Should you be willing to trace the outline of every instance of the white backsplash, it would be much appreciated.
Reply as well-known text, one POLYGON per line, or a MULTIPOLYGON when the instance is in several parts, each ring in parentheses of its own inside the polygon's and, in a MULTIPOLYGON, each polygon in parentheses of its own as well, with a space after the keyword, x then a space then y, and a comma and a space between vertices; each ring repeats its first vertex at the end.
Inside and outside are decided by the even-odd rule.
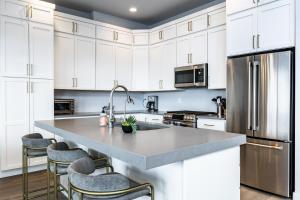
MULTIPOLYGON (((144 110, 145 108, 143 105, 143 99, 145 99, 149 96, 154 95, 159 96, 159 111, 182 110, 211 111, 214 112, 216 111, 216 105, 210 100, 217 96, 225 97, 226 93, 225 90, 218 90, 196 89, 189 89, 185 90, 172 92, 140 93, 130 93, 130 96, 134 99, 135 105, 127 105, 127 110, 144 110)), ((110 92, 86 91, 77 91, 59 90, 55 90, 55 98, 70 98, 75 99, 75 112, 96 112, 100 111, 102 107, 108 105, 109 98, 110 92)), ((124 93, 117 92, 114 97, 115 110, 121 111, 124 110, 124 104, 125 100, 124 93)))
POLYGON ((216 112, 216 107, 215 103, 212 102, 211 99, 217 96, 227 97, 226 96, 226 90, 209 90, 204 88, 202 89, 196 88, 198 89, 191 89, 173 92, 168 92, 148 93, 144 94, 144 98, 148 98, 147 97, 152 95, 159 96, 159 110, 164 111, 180 110, 184 110, 205 111, 216 112))

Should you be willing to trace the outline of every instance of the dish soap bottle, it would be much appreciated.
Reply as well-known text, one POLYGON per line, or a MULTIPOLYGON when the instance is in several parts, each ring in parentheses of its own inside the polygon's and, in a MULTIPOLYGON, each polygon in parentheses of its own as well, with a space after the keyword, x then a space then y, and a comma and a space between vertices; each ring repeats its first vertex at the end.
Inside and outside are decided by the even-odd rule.
POLYGON ((106 127, 108 124, 108 119, 107 115, 105 111, 107 108, 105 105, 102 109, 102 110, 100 114, 99 123, 100 127, 106 127))

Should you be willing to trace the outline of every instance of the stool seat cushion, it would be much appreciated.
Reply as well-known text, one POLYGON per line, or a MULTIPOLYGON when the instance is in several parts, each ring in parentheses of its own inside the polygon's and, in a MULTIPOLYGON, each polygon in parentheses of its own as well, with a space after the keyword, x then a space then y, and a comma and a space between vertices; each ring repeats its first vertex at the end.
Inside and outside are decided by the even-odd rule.
POLYGON ((29 148, 47 148, 53 142, 49 139, 44 139, 42 135, 38 133, 32 133, 34 134, 29 134, 22 137, 22 141, 23 145, 29 148))
POLYGON ((42 150, 34 150, 28 149, 27 154, 29 157, 40 157, 47 156, 47 153, 46 148, 42 150))
MULTIPOLYGON (((87 191, 100 192, 109 192, 129 189, 140 185, 140 184, 118 173, 111 173, 96 175, 89 175, 95 171, 95 164, 90 158, 86 157, 78 160, 74 162, 69 166, 68 171, 70 183, 77 188, 79 188, 87 191)), ((87 199, 108 199, 121 200, 132 199, 144 196, 150 193, 150 189, 145 188, 129 194, 123 195, 117 195, 102 197, 96 197, 86 196, 87 199)))

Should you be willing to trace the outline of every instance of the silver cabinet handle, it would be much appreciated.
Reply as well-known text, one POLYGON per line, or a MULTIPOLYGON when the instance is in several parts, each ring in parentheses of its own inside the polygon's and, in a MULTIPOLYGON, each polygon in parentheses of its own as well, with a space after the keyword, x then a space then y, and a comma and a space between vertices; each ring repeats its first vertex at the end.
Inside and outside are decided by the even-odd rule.
POLYGON ((29 90, 29 82, 27 80, 26 85, 26 89, 28 95, 30 91, 29 90))
POLYGON ((216 125, 210 124, 202 124, 205 126, 212 127, 216 125))
POLYGON ((76 23, 72 22, 72 33, 75 33, 75 24, 76 23))
POLYGON ((163 80, 159 80, 159 89, 163 89, 163 80))
POLYGON ((252 93, 253 87, 252 89, 253 83, 253 72, 252 74, 253 70, 252 63, 250 60, 248 66, 249 67, 248 76, 248 111, 247 128, 248 130, 252 130, 252 122, 251 124, 252 118, 251 120, 252 116, 252 110, 251 112, 252 104, 252 93))
POLYGON ((26 66, 26 73, 28 77, 30 74, 30 67, 28 63, 26 66))
POLYGON ((72 87, 75 87, 75 78, 72 78, 72 87))
POLYGON ((253 3, 256 4, 256 2, 257 1, 253 0, 253 3))
POLYGON ((190 64, 194 63, 193 62, 193 57, 192 56, 193 54, 191 52, 190 57, 190 64))
POLYGON ((30 82, 30 84, 31 88, 30 86, 31 93, 34 93, 34 83, 32 82, 30 82))
POLYGON ((77 89, 78 85, 78 78, 75 78, 75 86, 77 89))
POLYGON ((190 62, 190 54, 188 54, 187 61, 189 65, 190 62))
POLYGON ((116 36, 117 36, 116 40, 118 41, 119 38, 118 35, 119 37, 118 33, 119 32, 116 32, 116 36))
POLYGON ((258 34, 257 37, 257 48, 260 48, 260 34, 258 34))
POLYGON ((30 6, 30 18, 34 17, 33 16, 33 8, 34 7, 30 6))
POLYGON ((253 101, 252 99, 253 103, 252 102, 253 106, 253 125, 252 129, 255 131, 259 130, 258 129, 257 124, 257 117, 258 111, 257 113, 258 106, 257 108, 258 100, 258 70, 259 64, 258 62, 254 62, 253 77, 253 101))
POLYGON ((33 67, 33 64, 30 64, 30 75, 33 76, 34 74, 33 69, 34 71, 33 67))
POLYGON ((207 15, 207 25, 209 28, 210 24, 210 15, 207 15))
POLYGON ((276 146, 278 145, 274 146, 260 144, 248 142, 246 144, 248 145, 262 147, 266 148, 279 150, 283 150, 283 146, 276 146))
POLYGON ((29 16, 29 6, 27 4, 25 10, 26 8, 26 18, 30 17, 29 16))
POLYGON ((193 23, 194 22, 190 21, 190 32, 194 31, 193 30, 193 23))
POLYGON ((256 36, 254 34, 252 40, 253 49, 255 49, 255 40, 256 36))
POLYGON ((75 32, 78 33, 78 25, 79 24, 75 23, 75 32))

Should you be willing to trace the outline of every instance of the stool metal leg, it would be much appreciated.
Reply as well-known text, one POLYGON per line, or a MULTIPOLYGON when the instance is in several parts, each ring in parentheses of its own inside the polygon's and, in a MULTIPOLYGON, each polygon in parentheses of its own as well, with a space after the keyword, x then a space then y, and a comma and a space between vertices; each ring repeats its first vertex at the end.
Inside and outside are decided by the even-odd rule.
POLYGON ((53 173, 54 177, 54 199, 57 200, 58 200, 58 188, 57 173, 57 164, 56 163, 52 163, 54 164, 54 175, 53 173))
POLYGON ((154 200, 154 194, 155 196, 154 189, 154 188, 151 184, 150 186, 151 196, 151 200, 154 200))
POLYGON ((68 182, 68 200, 72 200, 73 199, 72 196, 72 188, 69 180, 68 182))
POLYGON ((23 195, 23 199, 26 200, 28 199, 28 165, 27 148, 24 146, 22 146, 22 175, 23 181, 22 179, 23 195))
POLYGON ((51 174, 50 169, 50 165, 48 157, 47 160, 47 200, 50 200, 50 180, 51 182, 50 177, 50 172, 51 174))

